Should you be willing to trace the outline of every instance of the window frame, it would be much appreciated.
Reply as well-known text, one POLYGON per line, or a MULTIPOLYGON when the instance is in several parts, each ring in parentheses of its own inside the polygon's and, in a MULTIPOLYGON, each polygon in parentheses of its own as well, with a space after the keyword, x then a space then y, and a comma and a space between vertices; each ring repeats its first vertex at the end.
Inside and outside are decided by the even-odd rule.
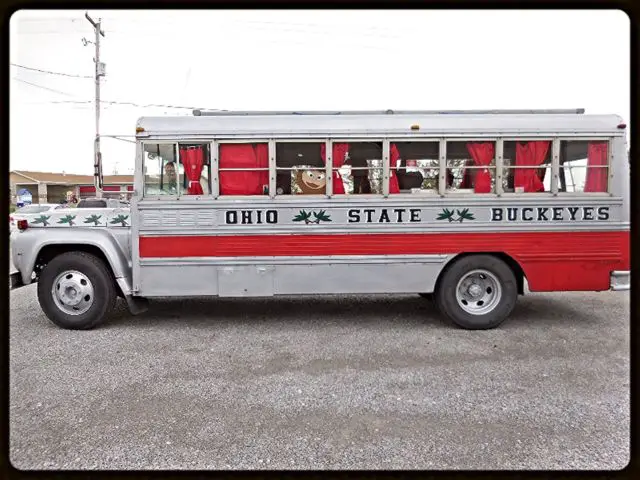
MULTIPOLYGON (((559 141, 559 137, 553 136, 527 136, 519 137, 509 136, 500 138, 500 165, 501 169, 500 176, 500 184, 496 183, 496 191, 500 192, 498 196, 502 197, 503 195, 509 198, 517 197, 523 195, 527 198, 531 197, 540 197, 557 196, 557 192, 559 141), (551 169, 550 191, 540 192, 505 192, 503 188, 502 181, 505 177, 505 171, 529 168, 537 168, 535 167, 516 167, 514 166, 504 167, 504 142, 529 142, 531 141, 547 141, 551 142, 551 162, 549 165, 551 169)), ((513 160, 515 163, 515 156, 513 160)))
MULTIPOLYGON (((578 196, 603 197, 610 197, 614 196, 612 189, 613 185, 613 163, 614 157, 613 146, 615 137, 609 136, 568 136, 565 135, 556 137, 558 141, 557 173, 556 182, 556 196, 565 198, 578 196), (594 142, 606 142, 607 146, 607 192, 562 192, 559 190, 560 154, 560 141, 573 141, 594 142)), ((585 179, 586 177, 586 171, 589 167, 585 166, 585 179)))
MULTIPOLYGON (((389 197, 389 188, 390 146, 393 143, 438 143, 439 152, 438 157, 439 174, 438 175, 438 190, 432 194, 425 194, 420 196, 423 198, 431 198, 436 195, 443 197, 445 193, 444 191, 446 178, 446 137, 438 136, 426 136, 422 137, 387 137, 388 141, 386 153, 387 159, 386 169, 383 173, 383 188, 386 183, 386 197, 389 197)), ((392 198, 412 198, 421 197, 411 193, 400 192, 392 195, 392 198)))
POLYGON ((136 197, 141 200, 151 200, 155 201, 189 199, 201 199, 212 198, 213 186, 213 181, 212 176, 214 172, 212 142, 204 139, 195 139, 183 138, 179 140, 167 139, 149 139, 145 138, 140 140, 139 145, 140 171, 140 182, 139 187, 140 195, 137 195, 138 186, 134 183, 134 191, 132 197, 136 197), (174 153, 177 165, 176 176, 177 174, 177 195, 148 195, 146 189, 145 174, 146 158, 145 145, 168 145, 166 144, 174 145, 174 153), (180 166, 179 149, 181 144, 194 145, 208 145, 209 151, 208 181, 209 193, 201 195, 188 195, 184 194, 184 187, 180 181, 179 164, 180 166))
MULTIPOLYGON (((141 172, 142 190, 141 198, 145 200, 179 200, 181 188, 179 179, 177 182, 176 195, 167 194, 162 196, 158 194, 154 195, 148 194, 146 187, 146 174, 145 170, 147 159, 147 153, 151 153, 146 151, 145 150, 145 145, 173 145, 173 148, 176 161, 178 163, 178 145, 180 142, 176 140, 151 140, 147 141, 146 139, 141 141, 141 172)), ((177 176, 179 177, 177 170, 176 172, 177 176)))
MULTIPOLYGON (((331 173, 333 164, 332 151, 332 141, 328 138, 310 138, 312 137, 298 138, 287 137, 285 138, 276 138, 272 139, 273 143, 273 170, 270 163, 270 182, 273 181, 273 190, 270 186, 269 198, 275 199, 300 198, 310 199, 331 198, 333 195, 333 181, 331 173), (325 171, 326 181, 325 194, 311 194, 301 195, 289 194, 277 195, 276 191, 277 171, 278 173, 276 150, 276 143, 310 143, 325 144, 325 153, 326 157, 325 164, 325 171)), ((287 168, 283 167, 282 170, 287 170, 292 173, 293 168, 287 168)))
MULTIPOLYGON (((333 167, 333 143, 382 143, 382 187, 383 193, 357 194, 334 194, 332 189, 330 198, 347 199, 351 198, 374 199, 387 198, 389 189, 389 172, 390 150, 390 143, 386 137, 381 137, 375 136, 373 137, 354 137, 350 138, 340 137, 329 137, 328 141, 327 152, 330 152, 331 162, 330 168, 328 165, 329 163, 327 160, 327 168, 328 174, 331 178, 332 185, 333 187, 333 179, 332 175, 333 167)), ((330 158, 328 154, 327 159, 330 158)))
MULTIPOLYGON (((492 195, 495 196, 500 196, 498 193, 499 177, 501 190, 501 172, 498 168, 498 152, 502 153, 502 142, 499 147, 500 138, 496 136, 474 137, 470 136, 454 137, 449 137, 445 136, 443 139, 445 144, 444 155, 441 159, 441 172, 442 196, 457 198, 468 198, 472 195, 482 195, 482 199, 492 195), (446 144, 450 142, 457 142, 461 143, 476 142, 493 142, 495 145, 495 166, 489 168, 495 170, 495 178, 496 186, 495 191, 487 193, 476 193, 475 191, 471 193, 462 193, 458 191, 447 191, 446 188, 447 151, 446 144)), ((487 167, 480 167, 473 165, 471 169, 479 169, 487 167)), ((502 162, 502 156, 499 161, 502 162)))
MULTIPOLYGON (((273 139, 263 137, 249 138, 228 138, 222 137, 211 140, 212 188, 212 193, 210 196, 215 199, 219 198, 223 200, 230 199, 253 200, 257 198, 263 199, 266 197, 272 199, 275 194, 275 180, 274 171, 272 167, 272 160, 275 160, 275 144, 272 144, 273 139), (220 144, 261 144, 268 144, 269 168, 268 166, 269 186, 269 192, 265 195, 220 195, 219 158, 219 148, 220 144)), ((263 169, 226 169, 222 171, 263 171, 263 169)))
POLYGON ((134 188, 133 197, 140 200, 167 201, 208 199, 262 201, 267 197, 272 201, 300 201, 300 195, 276 195, 277 166, 276 143, 324 143, 326 151, 325 169, 327 180, 326 193, 321 195, 304 195, 304 199, 336 199, 342 203, 351 199, 419 199, 434 198, 436 195, 418 195, 402 192, 389 194, 390 154, 390 143, 439 143, 439 178, 437 195, 442 198, 483 198, 494 197, 523 198, 549 197, 576 198, 613 196, 614 141, 617 137, 609 135, 539 135, 531 134, 520 136, 511 135, 469 136, 452 134, 432 136, 361 136, 353 137, 337 136, 276 138, 272 137, 212 137, 207 138, 183 137, 179 139, 145 137, 137 140, 137 150, 139 179, 134 188), (185 195, 180 181, 178 181, 177 195, 147 195, 145 177, 146 156, 145 145, 174 145, 175 161, 179 163, 179 145, 184 144, 209 144, 209 193, 201 195, 185 195), (219 144, 251 144, 266 143, 269 149, 269 190, 267 195, 219 195, 219 144), (370 143, 382 143, 382 193, 360 194, 333 194, 333 143, 370 143), (446 190, 447 146, 448 142, 493 142, 495 146, 495 191, 484 194, 452 192, 446 190), (607 142, 607 192, 559 192, 560 156, 560 141, 607 142), (516 142, 539 141, 551 141, 551 189, 547 192, 505 192, 502 183, 506 170, 518 167, 504 167, 504 141, 516 142))

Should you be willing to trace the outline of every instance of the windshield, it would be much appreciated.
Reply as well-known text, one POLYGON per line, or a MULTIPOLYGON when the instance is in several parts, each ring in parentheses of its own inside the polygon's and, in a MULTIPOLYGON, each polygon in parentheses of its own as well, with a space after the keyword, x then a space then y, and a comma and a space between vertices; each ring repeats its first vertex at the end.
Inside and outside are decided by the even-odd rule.
POLYGON ((16 213, 23 214, 28 214, 45 212, 51 208, 51 206, 45 205, 29 205, 18 209, 16 213))

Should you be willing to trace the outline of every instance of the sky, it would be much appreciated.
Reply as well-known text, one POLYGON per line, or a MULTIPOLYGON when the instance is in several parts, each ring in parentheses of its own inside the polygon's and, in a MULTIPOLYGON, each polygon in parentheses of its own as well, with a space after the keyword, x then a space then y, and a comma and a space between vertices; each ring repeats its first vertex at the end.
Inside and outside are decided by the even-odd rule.
MULTIPOLYGON (((319 110, 585 108, 587 113, 620 115, 630 123, 630 20, 624 12, 615 10, 396 10, 175 10, 90 10, 93 20, 102 19, 101 60, 107 67, 101 85, 100 134, 134 136, 136 120, 143 115, 191 115, 191 107, 234 110, 319 110)), ((21 10, 10 18, 10 75, 10 169, 93 174, 93 143, 95 132, 94 44, 83 45, 82 39, 95 41, 94 31, 83 10, 21 10)), ((103 174, 133 174, 135 145, 118 139, 102 138, 103 174)))

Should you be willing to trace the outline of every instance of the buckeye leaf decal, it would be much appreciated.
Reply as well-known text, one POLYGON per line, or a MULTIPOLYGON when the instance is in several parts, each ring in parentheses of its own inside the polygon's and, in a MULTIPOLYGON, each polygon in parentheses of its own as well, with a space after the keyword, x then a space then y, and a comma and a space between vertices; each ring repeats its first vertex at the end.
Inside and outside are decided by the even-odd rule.
POLYGON ((45 215, 41 215, 33 220, 31 223, 34 225, 41 224, 46 227, 46 226, 50 225, 49 224, 48 220, 50 219, 50 214, 49 216, 45 215))
POLYGON ((444 208, 442 212, 438 215, 437 220, 447 220, 452 223, 454 214, 453 210, 451 210, 444 208))
POLYGON ((125 220, 127 220, 129 216, 120 214, 112 219, 109 223, 113 225, 115 225, 119 224, 123 227, 124 227, 128 226, 127 221, 125 220))
POLYGON ((83 223, 88 224, 93 223, 95 226, 99 226, 102 215, 98 215, 94 214, 86 218, 83 223))
POLYGON ((76 217, 76 215, 67 215, 65 216, 60 218, 60 220, 56 223, 61 224, 68 224, 69 226, 73 226, 74 224, 74 220, 76 217))

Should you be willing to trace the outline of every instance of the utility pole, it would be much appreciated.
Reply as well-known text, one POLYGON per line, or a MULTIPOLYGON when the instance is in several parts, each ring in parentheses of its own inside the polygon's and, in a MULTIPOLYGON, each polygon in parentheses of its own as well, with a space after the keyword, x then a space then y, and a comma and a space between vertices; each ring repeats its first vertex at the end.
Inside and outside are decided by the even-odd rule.
POLYGON ((105 75, 105 64, 100 62, 100 36, 105 37, 104 31, 101 28, 101 18, 96 22, 85 12, 85 17, 93 26, 95 33, 95 42, 88 41, 84 37, 82 40, 85 46, 89 43, 94 43, 95 47, 95 56, 94 60, 95 64, 95 131, 96 129, 94 144, 94 184, 96 188, 96 197, 102 198, 102 167, 100 145, 100 133, 99 129, 100 113, 100 77, 105 75))

